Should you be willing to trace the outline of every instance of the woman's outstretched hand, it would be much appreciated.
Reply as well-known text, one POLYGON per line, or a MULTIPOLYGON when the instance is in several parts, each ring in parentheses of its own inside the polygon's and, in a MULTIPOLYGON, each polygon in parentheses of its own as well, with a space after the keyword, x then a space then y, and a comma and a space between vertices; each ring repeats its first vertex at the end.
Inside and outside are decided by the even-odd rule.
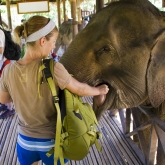
POLYGON ((100 93, 100 95, 107 94, 109 90, 109 87, 105 84, 101 85, 96 87, 99 89, 100 93))
POLYGON ((94 108, 101 106, 104 102, 106 98, 106 94, 108 93, 109 89, 107 85, 104 84, 96 87, 99 88, 100 91, 100 95, 94 96, 93 99, 93 103, 96 107, 94 108))

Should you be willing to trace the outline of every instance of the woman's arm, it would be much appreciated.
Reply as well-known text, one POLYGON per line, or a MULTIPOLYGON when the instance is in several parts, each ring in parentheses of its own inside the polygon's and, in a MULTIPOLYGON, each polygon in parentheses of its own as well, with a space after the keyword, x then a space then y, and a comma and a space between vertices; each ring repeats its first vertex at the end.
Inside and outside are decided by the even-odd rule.
POLYGON ((9 93, 7 92, 0 91, 0 103, 5 104, 13 101, 12 100, 12 99, 9 93))
POLYGON ((78 95, 81 96, 93 96, 107 94, 109 90, 108 86, 104 84, 105 85, 101 85, 96 87, 89 86, 88 84, 82 83, 78 81, 73 77, 71 77, 71 79, 69 83, 66 87, 66 89, 67 89, 73 93, 78 95))

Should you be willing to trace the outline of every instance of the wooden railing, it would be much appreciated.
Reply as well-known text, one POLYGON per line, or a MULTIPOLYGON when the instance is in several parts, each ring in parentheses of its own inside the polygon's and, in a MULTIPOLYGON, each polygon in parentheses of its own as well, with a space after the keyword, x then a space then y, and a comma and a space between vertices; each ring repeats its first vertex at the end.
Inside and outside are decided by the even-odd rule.
POLYGON ((139 146, 140 151, 141 152, 137 153, 141 159, 142 162, 145 162, 145 165, 153 165, 155 164, 160 165, 164 164, 165 156, 165 122, 163 122, 160 118, 156 116, 153 112, 155 109, 151 107, 143 106, 141 104, 141 106, 129 109, 120 109, 118 110, 122 126, 123 132, 125 135, 125 137, 131 137, 132 141, 137 144, 138 148, 139 146), (161 150, 160 154, 164 156, 163 160, 158 163, 157 162, 158 158, 157 159, 158 145, 159 143, 159 152, 161 148, 161 150), (145 115, 145 120, 144 118, 145 115), (141 120, 144 119, 143 121, 141 120))

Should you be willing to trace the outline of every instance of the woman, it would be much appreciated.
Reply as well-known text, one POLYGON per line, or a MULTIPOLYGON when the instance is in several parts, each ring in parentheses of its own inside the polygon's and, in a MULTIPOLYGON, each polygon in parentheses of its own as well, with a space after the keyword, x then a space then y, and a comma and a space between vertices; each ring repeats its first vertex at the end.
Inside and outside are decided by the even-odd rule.
MULTIPOLYGON (((55 48, 55 43, 58 35, 58 31, 56 27, 54 22, 48 18, 41 16, 33 16, 22 25, 15 28, 15 33, 17 36, 17 38, 24 37, 26 40, 26 49, 24 57, 16 62, 13 63, 6 66, 2 74, 2 80, 0 86, 0 102, 4 104, 13 101, 15 106, 16 111, 19 119, 18 128, 17 153, 21 165, 26 165, 37 164, 37 161, 41 160, 47 165, 53 165, 53 155, 48 158, 46 154, 54 145, 55 130, 56 118, 56 111, 54 107, 51 94, 48 87, 46 83, 39 84, 40 88, 38 88, 38 76, 42 76, 40 75, 39 68, 42 63, 42 59, 47 58, 48 54, 55 48), (11 77, 8 81, 7 77, 11 77)), ((63 66, 63 65, 55 61, 54 72, 55 81, 58 87, 62 89, 66 88, 72 92, 81 96, 105 95, 109 90, 107 86, 103 85, 96 87, 92 87, 86 84, 79 82, 71 76, 63 66)), ((69 162, 65 159, 65 163, 69 162)))

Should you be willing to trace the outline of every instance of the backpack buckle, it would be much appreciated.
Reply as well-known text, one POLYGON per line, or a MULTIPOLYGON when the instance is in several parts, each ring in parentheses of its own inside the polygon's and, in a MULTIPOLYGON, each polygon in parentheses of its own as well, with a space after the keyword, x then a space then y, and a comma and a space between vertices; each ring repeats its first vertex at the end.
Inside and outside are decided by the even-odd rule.
POLYGON ((58 96, 53 96, 53 100, 56 104, 57 102, 58 104, 59 100, 58 96))

